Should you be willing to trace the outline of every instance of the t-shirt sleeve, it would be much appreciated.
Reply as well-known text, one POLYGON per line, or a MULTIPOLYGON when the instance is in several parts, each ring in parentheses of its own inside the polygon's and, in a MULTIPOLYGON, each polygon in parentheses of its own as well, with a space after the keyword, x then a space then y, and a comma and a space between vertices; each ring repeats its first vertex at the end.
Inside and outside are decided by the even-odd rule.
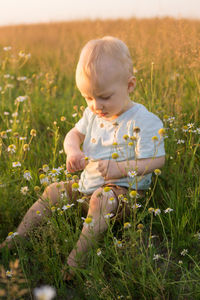
POLYGON ((163 124, 161 120, 155 115, 152 113, 148 113, 141 124, 138 127, 140 128, 140 132, 138 133, 138 137, 136 147, 136 155, 138 159, 164 156, 165 154, 164 142, 164 138, 160 136, 158 132, 160 130, 159 129, 163 128, 163 124))
POLYGON ((90 113, 89 108, 87 107, 84 112, 82 118, 75 124, 75 128, 81 133, 85 135, 86 135, 87 129, 89 123, 90 113))

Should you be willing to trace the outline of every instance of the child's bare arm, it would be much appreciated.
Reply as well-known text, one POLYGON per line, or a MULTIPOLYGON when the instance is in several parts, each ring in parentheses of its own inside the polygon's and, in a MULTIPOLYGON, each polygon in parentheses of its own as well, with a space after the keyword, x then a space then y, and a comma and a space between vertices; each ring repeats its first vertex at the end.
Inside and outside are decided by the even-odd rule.
POLYGON ((75 127, 71 129, 66 136, 64 142, 64 149, 67 156, 66 163, 67 170, 72 173, 76 171, 81 170, 85 167, 85 163, 86 164, 84 159, 85 155, 84 154, 81 150, 80 147, 84 140, 85 136, 86 135, 81 134, 75 127))
POLYGON ((152 173, 155 169, 159 169, 160 168, 164 165, 165 161, 165 156, 161 156, 161 157, 138 159, 137 161, 133 160, 126 162, 128 161, 117 162, 113 160, 103 160, 99 161, 99 166, 98 168, 102 176, 107 180, 120 178, 128 176, 128 172, 131 171, 136 171, 138 176, 143 175, 150 173, 152 173))

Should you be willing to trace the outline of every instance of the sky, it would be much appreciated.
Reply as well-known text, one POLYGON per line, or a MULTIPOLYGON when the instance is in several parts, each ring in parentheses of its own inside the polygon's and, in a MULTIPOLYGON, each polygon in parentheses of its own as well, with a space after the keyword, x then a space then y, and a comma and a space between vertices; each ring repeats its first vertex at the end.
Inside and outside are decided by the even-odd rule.
POLYGON ((0 0, 0 25, 7 25, 20 24, 44 22, 65 21, 69 20, 84 19, 88 18, 93 20, 98 18, 102 19, 128 18, 133 17, 142 18, 171 16, 177 18, 193 18, 200 19, 200 0, 0 0))

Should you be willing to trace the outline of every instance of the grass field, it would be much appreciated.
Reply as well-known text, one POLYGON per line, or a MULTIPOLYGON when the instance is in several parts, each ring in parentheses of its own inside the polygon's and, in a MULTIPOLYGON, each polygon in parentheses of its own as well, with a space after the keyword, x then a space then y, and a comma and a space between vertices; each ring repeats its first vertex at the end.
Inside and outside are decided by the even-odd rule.
POLYGON ((81 203, 63 212, 62 207, 67 200, 63 199, 58 207, 52 207, 52 215, 42 227, 31 233, 30 239, 24 241, 15 236, 16 246, 10 251, 5 248, 0 259, 0 299, 33 299, 33 289, 42 285, 49 285, 55 287, 58 299, 168 299, 193 300, 200 299, 200 131, 200 21, 166 19, 99 21, 87 21, 31 25, 27 26, 0 27, 0 242, 13 233, 27 210, 38 198, 46 187, 42 180, 48 178, 50 183, 56 180, 66 180, 65 169, 65 155, 63 151, 63 141, 66 134, 82 115, 82 106, 86 105, 75 85, 74 74, 81 48, 90 39, 112 34, 126 42, 132 54, 137 85, 135 92, 131 96, 133 101, 141 103, 163 120, 166 133, 165 140, 166 162, 161 175, 154 175, 152 185, 141 203, 141 207, 134 211, 130 218, 124 220, 119 224, 110 224, 109 229, 100 243, 89 252, 87 269, 80 269, 71 290, 62 280, 61 269, 68 254, 76 243, 82 227, 81 213, 81 203), (60 167, 59 172, 51 171, 60 167), (129 226, 123 225, 129 221, 129 226))

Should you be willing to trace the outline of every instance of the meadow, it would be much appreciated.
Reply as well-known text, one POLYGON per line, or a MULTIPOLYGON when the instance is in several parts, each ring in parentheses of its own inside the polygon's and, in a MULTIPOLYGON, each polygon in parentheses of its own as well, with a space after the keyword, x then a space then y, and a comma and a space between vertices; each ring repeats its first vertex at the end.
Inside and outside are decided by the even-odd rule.
MULTIPOLYGON (((13 239, 15 246, 12 250, 4 249, 0 257, 0 299, 33 299, 33 289, 42 285, 49 285, 56 289, 56 299, 146 299, 193 300, 200 299, 200 122, 200 20, 166 19, 126 20, 84 21, 4 27, 0 27, 0 243, 8 236, 13 239), (63 149, 63 141, 66 134, 80 118, 86 105, 75 85, 74 73, 81 48, 88 40, 105 35, 113 35, 123 40, 128 46, 132 54, 137 85, 131 97, 133 101, 144 104, 148 109, 159 116, 163 122, 165 131, 166 162, 160 173, 154 174, 152 184, 142 200, 138 199, 130 218, 123 219, 120 223, 110 222, 108 230, 101 241, 92 248, 88 256, 87 269, 78 269, 74 282, 68 285, 62 279, 61 270, 67 256, 77 241, 83 222, 81 218, 81 203, 66 210, 61 209, 68 202, 64 197, 57 207, 51 207, 52 216, 36 230, 31 232, 28 240, 21 239, 14 234, 17 227, 28 208, 37 200, 49 183, 61 180, 68 180, 70 176, 66 171, 66 159, 63 149)), ((134 201, 129 195, 128 201, 134 201)))

